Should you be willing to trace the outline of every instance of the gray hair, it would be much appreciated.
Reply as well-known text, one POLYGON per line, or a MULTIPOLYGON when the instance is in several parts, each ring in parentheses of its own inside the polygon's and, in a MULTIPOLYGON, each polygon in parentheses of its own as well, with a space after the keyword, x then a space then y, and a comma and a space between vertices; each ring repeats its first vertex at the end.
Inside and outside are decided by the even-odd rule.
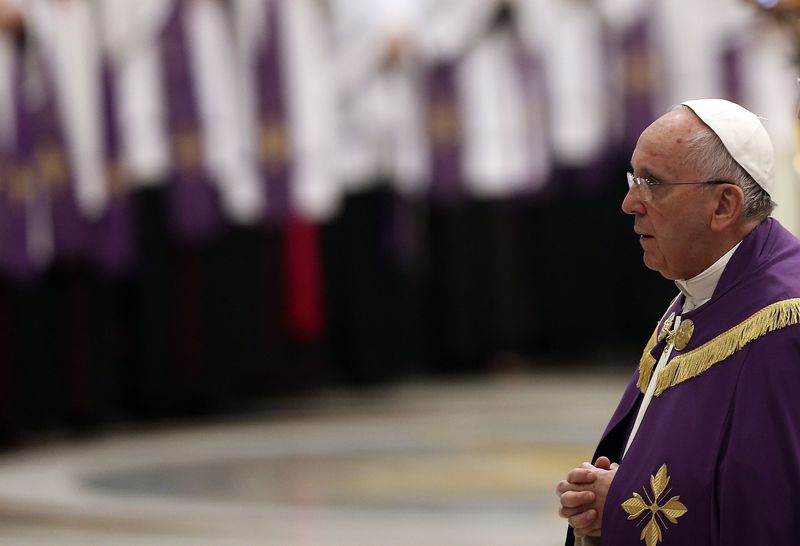
MULTIPOLYGON (((777 205, 771 198, 768 192, 762 188, 744 168, 736 162, 727 150, 719 137, 707 126, 703 124, 703 129, 688 140, 688 151, 686 159, 694 164, 709 179, 727 181, 740 187, 744 194, 744 218, 761 220, 769 216, 777 205)), ((677 105, 670 110, 685 108, 691 110, 687 105, 677 105)))

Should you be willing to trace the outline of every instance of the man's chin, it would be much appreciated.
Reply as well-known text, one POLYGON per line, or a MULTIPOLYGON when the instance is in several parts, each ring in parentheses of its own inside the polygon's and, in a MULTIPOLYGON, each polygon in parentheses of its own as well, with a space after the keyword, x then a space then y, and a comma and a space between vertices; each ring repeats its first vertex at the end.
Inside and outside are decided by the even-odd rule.
POLYGON ((645 253, 643 259, 645 265, 649 270, 655 271, 662 275, 665 279, 673 281, 676 280, 677 277, 665 270, 663 264, 655 263, 648 259, 647 253, 645 253))

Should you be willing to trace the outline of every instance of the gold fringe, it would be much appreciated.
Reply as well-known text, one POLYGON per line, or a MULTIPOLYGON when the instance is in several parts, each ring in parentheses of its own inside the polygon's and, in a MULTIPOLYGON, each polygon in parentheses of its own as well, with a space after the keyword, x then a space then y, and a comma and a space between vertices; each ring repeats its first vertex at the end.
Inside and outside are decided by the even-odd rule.
POLYGON ((673 299, 667 310, 658 322, 651 336, 646 345, 641 357, 639 365, 639 377, 636 385, 642 393, 645 393, 649 384, 654 368, 657 362, 651 355, 651 351, 657 342, 659 328, 680 294, 673 299))
MULTIPOLYGON (((716 364, 726 359, 753 341, 770 332, 789 326, 800 324, 800 298, 794 298, 773 303, 758 311, 742 322, 717 336, 699 347, 674 358, 666 365, 658 376, 654 396, 658 396, 669 388, 702 374, 716 364)), ((640 364, 640 369, 646 366, 644 362, 640 364)), ((652 366, 648 373, 652 373, 652 366)))
POLYGON ((653 370, 656 364, 656 359, 651 356, 650 352, 656 343, 658 329, 660 325, 660 321, 646 345, 639 363, 639 377, 636 385, 642 393, 645 393, 651 378, 653 370))

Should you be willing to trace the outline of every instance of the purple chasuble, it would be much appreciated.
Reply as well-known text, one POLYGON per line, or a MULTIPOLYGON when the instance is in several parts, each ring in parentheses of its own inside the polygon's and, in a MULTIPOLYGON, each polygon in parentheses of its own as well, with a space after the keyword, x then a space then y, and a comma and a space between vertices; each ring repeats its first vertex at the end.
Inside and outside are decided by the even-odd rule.
POLYGON ((195 88, 187 31, 185 22, 189 12, 191 0, 174 0, 170 13, 161 35, 162 62, 168 129, 172 148, 173 178, 169 188, 169 198, 172 211, 172 225, 176 237, 184 242, 200 243, 215 235, 222 225, 216 188, 212 186, 205 168, 202 131, 197 94, 195 88))
MULTIPOLYGON (((774 219, 767 219, 745 238, 725 268, 710 302, 681 315, 682 323, 691 320, 695 328, 685 347, 673 350, 669 362, 657 379, 658 387, 638 431, 614 478, 604 509, 601 542, 618 546, 676 546, 792 544, 800 533, 797 505, 800 495, 800 359, 800 243, 774 219)), ((602 438, 596 456, 607 454, 618 461, 641 395, 636 372, 602 438)), ((670 312, 680 313, 684 298, 681 294, 663 317, 655 332, 660 332, 670 312)), ((666 342, 656 342, 644 359, 653 362, 660 357, 666 342)))
POLYGON ((287 109, 284 80, 284 64, 281 32, 282 0, 266 0, 266 33, 259 38, 256 59, 256 82, 258 117, 257 152, 264 180, 267 208, 267 221, 284 225, 290 213, 290 195, 289 184, 291 174, 290 149, 290 135, 286 117, 287 109))

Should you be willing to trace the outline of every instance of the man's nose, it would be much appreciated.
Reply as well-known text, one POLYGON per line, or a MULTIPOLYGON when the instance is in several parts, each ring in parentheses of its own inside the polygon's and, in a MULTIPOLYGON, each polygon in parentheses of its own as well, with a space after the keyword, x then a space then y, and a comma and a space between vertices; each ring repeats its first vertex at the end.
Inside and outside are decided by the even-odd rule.
POLYGON ((640 198, 639 193, 634 185, 633 187, 629 188, 622 202, 621 207, 624 213, 632 215, 644 214, 645 210, 644 203, 640 198))

